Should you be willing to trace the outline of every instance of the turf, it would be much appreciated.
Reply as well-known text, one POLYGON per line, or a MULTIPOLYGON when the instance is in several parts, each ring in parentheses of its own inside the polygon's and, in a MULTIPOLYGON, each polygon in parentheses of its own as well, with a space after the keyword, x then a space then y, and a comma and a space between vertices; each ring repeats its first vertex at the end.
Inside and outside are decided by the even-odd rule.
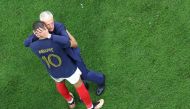
MULTIPOLYGON (((23 41, 31 32, 31 26, 34 20, 38 20, 39 13, 44 10, 48 10, 53 11, 56 21, 64 22, 68 29, 76 38, 79 44, 84 61, 90 69, 103 72, 107 76, 106 85, 106 90, 104 94, 99 97, 95 95, 96 84, 90 83, 90 93, 93 100, 104 98, 105 102, 103 109, 190 109, 190 103, 190 36, 190 14, 189 0, 47 0, 1 0, 0 3, 0 36, 0 96, 0 109, 66 109, 67 105, 63 98, 57 93, 54 83, 48 75, 44 67, 31 51, 23 46, 23 41)), ((85 106, 77 101, 77 109, 85 109, 85 106)), ((76 93, 71 85, 67 83, 68 88, 78 97, 76 93)))

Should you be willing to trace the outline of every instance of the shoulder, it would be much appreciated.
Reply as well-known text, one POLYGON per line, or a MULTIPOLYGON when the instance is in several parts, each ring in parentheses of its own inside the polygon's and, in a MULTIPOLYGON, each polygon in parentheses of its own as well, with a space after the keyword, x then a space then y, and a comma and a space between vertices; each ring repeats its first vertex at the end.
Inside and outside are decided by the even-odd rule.
POLYGON ((61 26, 65 27, 64 23, 58 22, 54 22, 54 24, 56 27, 60 27, 61 26))
POLYGON ((54 22, 54 33, 58 35, 62 35, 64 33, 66 29, 64 25, 65 24, 63 24, 59 22, 54 22))
POLYGON ((35 37, 35 35, 33 34, 28 34, 28 35, 27 39, 31 37, 35 37))
POLYGON ((36 42, 32 42, 29 47, 32 48, 34 48, 38 46, 39 42, 40 41, 34 41, 36 42))
POLYGON ((30 48, 34 50, 38 50, 42 48, 45 48, 52 45, 51 42, 51 40, 49 39, 46 39, 42 40, 38 40, 34 42, 33 41, 30 45, 30 48))

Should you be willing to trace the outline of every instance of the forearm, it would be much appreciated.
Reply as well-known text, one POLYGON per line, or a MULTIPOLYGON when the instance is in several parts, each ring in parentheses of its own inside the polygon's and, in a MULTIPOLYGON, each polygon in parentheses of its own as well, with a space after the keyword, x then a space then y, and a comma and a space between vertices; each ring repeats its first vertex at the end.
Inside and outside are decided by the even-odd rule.
POLYGON ((67 33, 69 37, 71 43, 71 47, 76 48, 78 45, 76 39, 70 34, 68 30, 66 30, 67 33))
POLYGON ((71 45, 69 38, 67 37, 56 35, 51 35, 51 38, 50 38, 52 41, 61 45, 63 45, 64 48, 70 47, 71 45))

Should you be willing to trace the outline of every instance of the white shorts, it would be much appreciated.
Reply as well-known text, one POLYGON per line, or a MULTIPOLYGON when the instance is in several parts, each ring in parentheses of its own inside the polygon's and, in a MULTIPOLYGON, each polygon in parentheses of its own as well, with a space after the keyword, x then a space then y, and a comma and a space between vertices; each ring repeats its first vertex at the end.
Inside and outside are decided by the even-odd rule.
POLYGON ((78 68, 76 70, 70 77, 66 78, 54 78, 51 76, 56 82, 61 82, 66 79, 68 81, 72 84, 76 84, 79 80, 82 73, 81 72, 78 68))

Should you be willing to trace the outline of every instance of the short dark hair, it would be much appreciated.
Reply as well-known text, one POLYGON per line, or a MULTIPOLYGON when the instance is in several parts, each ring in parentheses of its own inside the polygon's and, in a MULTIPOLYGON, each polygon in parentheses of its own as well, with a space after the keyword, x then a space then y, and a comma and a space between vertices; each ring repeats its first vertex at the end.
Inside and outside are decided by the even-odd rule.
POLYGON ((34 22, 32 27, 35 32, 38 28, 46 29, 45 28, 46 26, 44 22, 40 21, 36 21, 34 22))

